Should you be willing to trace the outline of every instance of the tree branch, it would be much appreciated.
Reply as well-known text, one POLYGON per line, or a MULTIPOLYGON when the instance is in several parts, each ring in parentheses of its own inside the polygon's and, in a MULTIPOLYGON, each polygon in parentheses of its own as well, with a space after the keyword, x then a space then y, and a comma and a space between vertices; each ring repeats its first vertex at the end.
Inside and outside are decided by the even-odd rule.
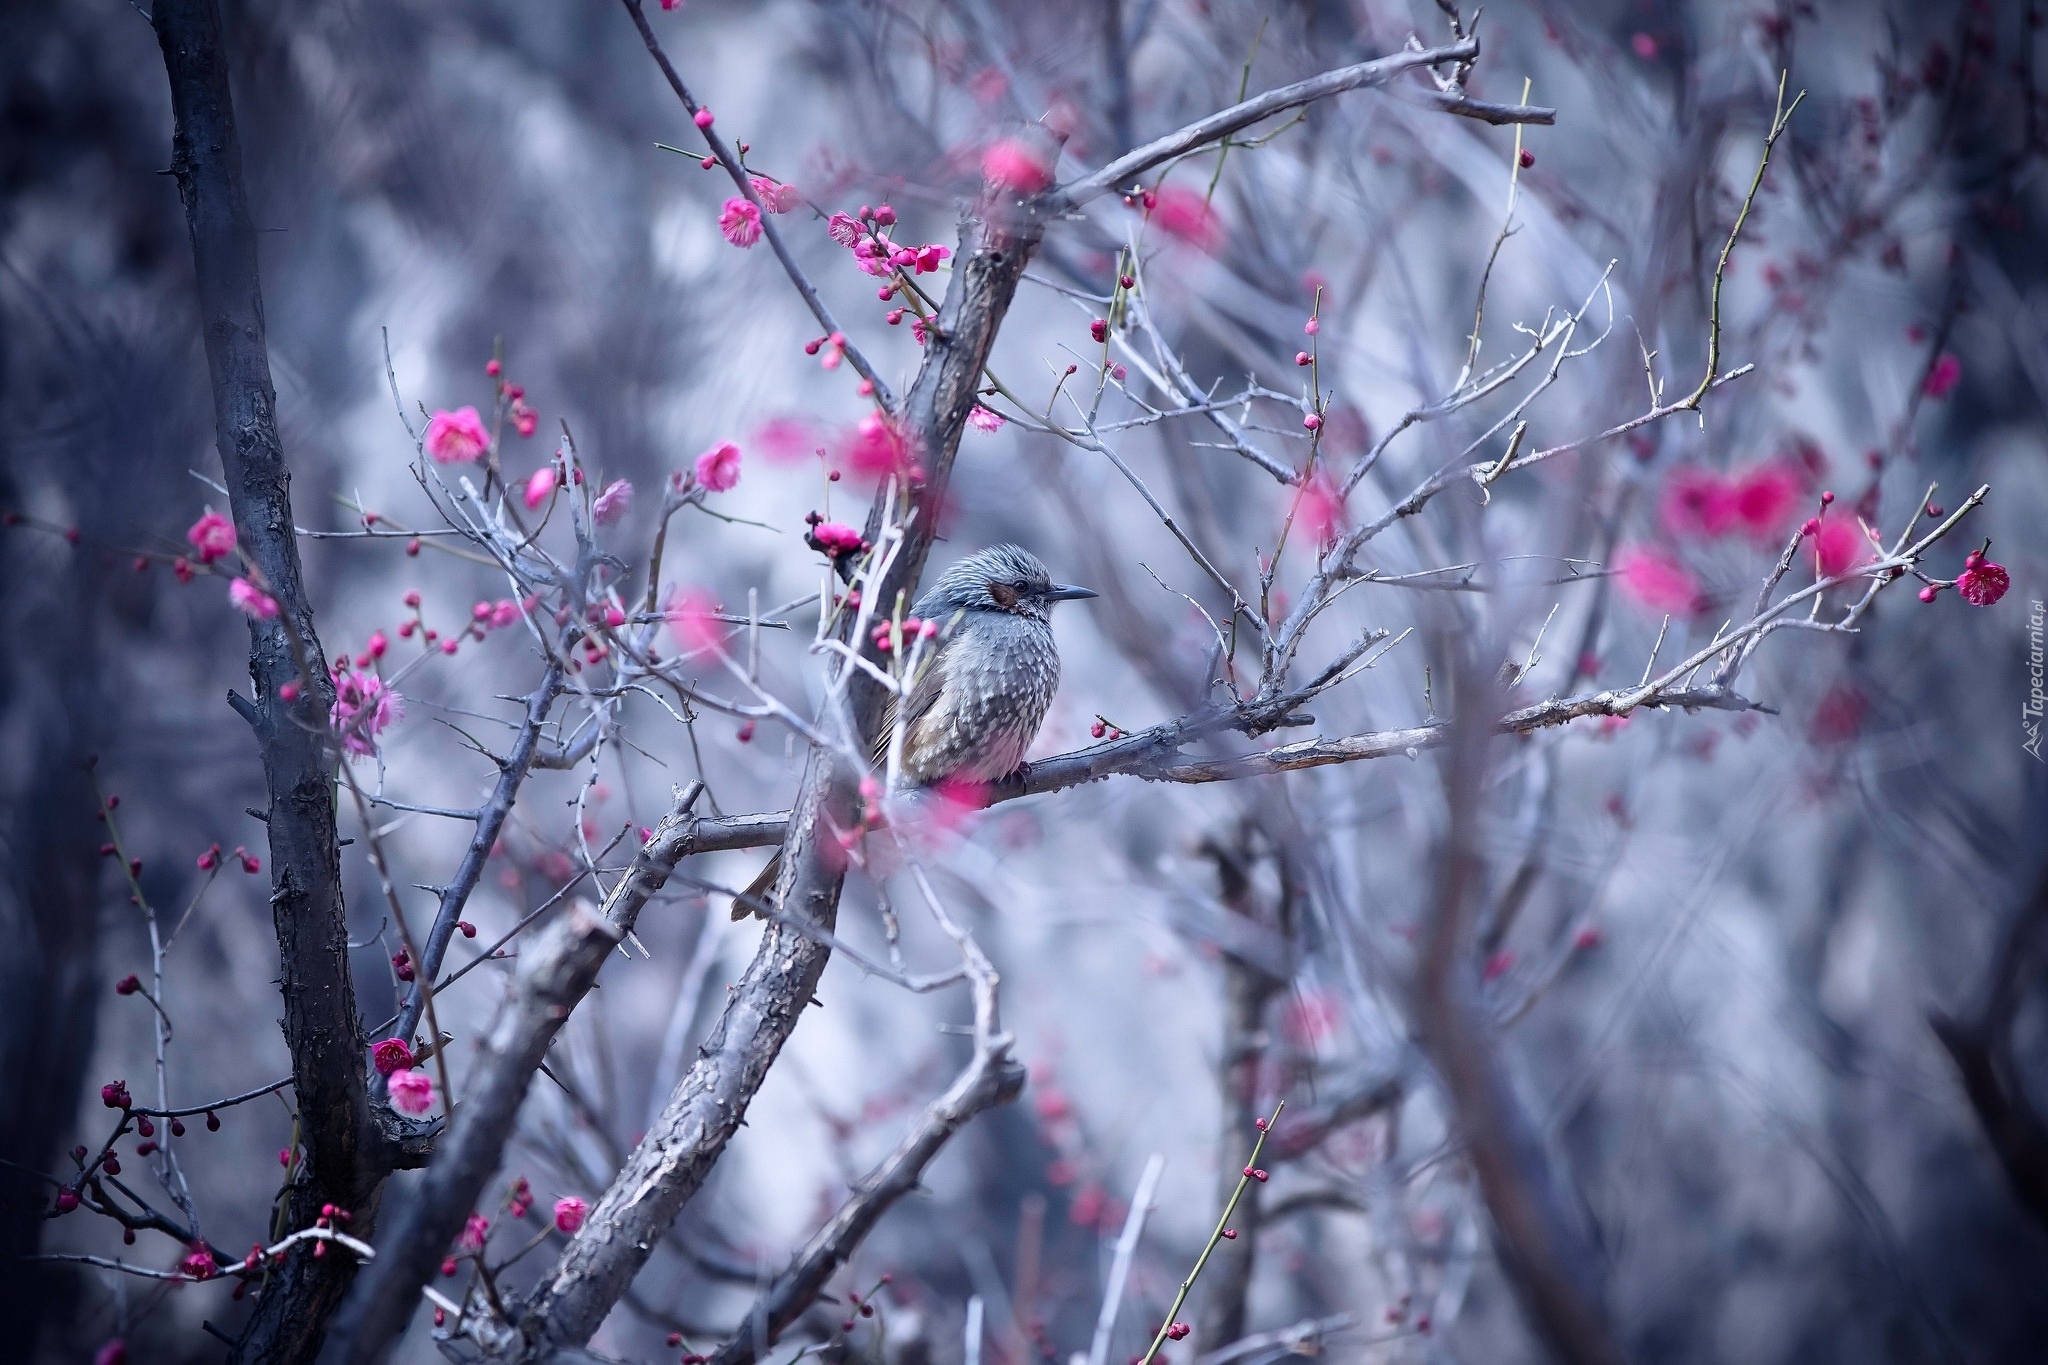
MULTIPOLYGON (((853 1196, 813 1238, 796 1259, 757 1299, 745 1320, 745 1325, 713 1358, 712 1365, 752 1365, 809 1307, 878 1221, 900 1198, 916 1189, 928 1164, 960 1128, 982 1111, 1015 1099, 1025 1083, 1026 1071, 1011 1058, 1007 1034, 978 1041, 973 1057, 945 1094, 933 1102, 891 1155, 854 1188, 853 1196)), ((974 977, 978 1011, 993 1009, 993 975, 974 977)))
MULTIPOLYGON (((526 718, 502 767, 493 794, 477 817, 473 836, 454 877, 442 891, 435 919, 421 948, 423 962, 416 967, 416 979, 399 1012, 391 1037, 410 1039, 424 1009, 430 983, 438 979, 447 948, 528 772, 542 759, 539 737, 563 682, 563 667, 559 657, 551 659, 541 684, 526 698, 526 718)), ((591 735, 599 733, 600 727, 592 726, 591 735)))
POLYGON ((1622 1358, 1605 1316, 1593 1250, 1574 1219, 1531 1117, 1516 1097, 1477 996, 1479 982, 1471 950, 1473 910, 1487 882, 1480 832, 1490 756, 1499 727, 1474 722, 1499 708, 1501 695, 1468 630, 1439 629, 1436 656, 1449 660, 1455 704, 1468 722, 1454 727, 1445 780, 1449 826, 1440 852, 1436 901, 1425 931, 1414 990, 1423 1045, 1440 1075, 1453 1118, 1494 1224, 1496 1244, 1533 1327, 1557 1359, 1571 1365, 1620 1365, 1622 1358))
POLYGON ((521 969, 478 1049, 465 1096, 423 1179, 377 1241, 378 1258, 366 1267, 332 1329, 319 1358, 323 1365, 382 1360, 391 1342, 405 1329, 427 1284, 499 1162, 534 1073, 571 1012, 591 988, 609 952, 633 927, 640 910, 665 884, 676 862, 690 850, 691 808, 702 789, 701 782, 682 794, 607 900, 600 918, 573 907, 521 955, 521 969))
MULTIPOLYGON (((1382 85, 1408 70, 1477 59, 1480 44, 1474 37, 1436 48, 1408 51, 1331 71, 1253 97, 1167 134, 1048 194, 1050 202, 1062 210, 1076 209, 1099 196, 1133 184, 1148 171, 1270 117, 1357 88, 1382 85)), ((1488 122, 1554 123, 1555 110, 1531 106, 1492 106, 1444 94, 1435 102, 1450 112, 1486 117, 1488 122)))
MULTIPOLYGON (((527 1359, 586 1343, 644 1263, 660 1234, 704 1181, 811 997, 830 952, 822 942, 772 922, 717 1024, 663 1112, 542 1285, 519 1324, 527 1359)), ((870 590, 870 601, 885 604, 914 598, 957 446, 993 341, 1042 229, 1043 217, 1031 211, 1009 212, 991 195, 984 214, 963 223, 962 247, 920 371, 898 418, 899 430, 927 478, 907 491, 914 508, 888 572, 870 590)), ((858 773, 829 751, 813 747, 789 822, 791 831, 774 900, 781 909, 829 933, 834 925, 846 862, 831 829, 849 827, 858 773)), ((885 693, 858 672, 848 686, 856 732, 865 737, 877 733, 885 693)), ((868 537, 877 539, 889 515, 886 487, 869 514, 868 537)))
MULTIPOLYGON (((327 724, 333 693, 301 571, 267 354, 257 244, 247 206, 217 0, 160 0, 152 15, 167 69, 175 124, 172 165, 189 226, 220 453, 241 555, 280 610, 275 618, 250 620, 253 703, 247 708, 261 748, 267 780, 273 914, 280 952, 285 1037, 291 1053, 301 1139, 307 1154, 286 1215, 288 1229, 311 1226, 325 1202, 349 1208, 367 1223, 375 1180, 364 1157, 373 1139, 360 1028, 350 973, 327 724), (297 684, 296 701, 279 697, 285 684, 297 684)), ((341 1299, 355 1270, 354 1257, 313 1257, 308 1251, 289 1255, 270 1281, 236 1348, 235 1359, 289 1362, 311 1359, 326 1319, 341 1299)))
POLYGON ((2028 974, 2048 934, 2048 868, 2044 870, 2029 899, 2003 931, 1987 971, 1983 1006, 1970 1018, 1957 1021, 1936 1013, 1929 1019, 1932 1029, 1957 1066, 1966 1094, 2019 1202, 2036 1221, 2048 1228, 2048 1123, 2026 1094, 2023 1069, 2013 1054, 2013 1026, 2028 980, 2028 974))

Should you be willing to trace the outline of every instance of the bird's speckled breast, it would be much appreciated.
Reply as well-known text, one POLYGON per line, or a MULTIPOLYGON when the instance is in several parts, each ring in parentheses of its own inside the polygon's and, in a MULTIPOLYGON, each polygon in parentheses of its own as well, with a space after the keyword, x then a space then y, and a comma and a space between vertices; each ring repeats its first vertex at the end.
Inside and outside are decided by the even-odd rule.
POLYGON ((1058 687, 1059 663, 1051 629, 1046 622, 1008 613, 971 611, 949 635, 935 663, 944 676, 940 697, 906 736, 905 775, 921 784, 952 776, 982 783, 1004 776, 1019 767, 1058 687))

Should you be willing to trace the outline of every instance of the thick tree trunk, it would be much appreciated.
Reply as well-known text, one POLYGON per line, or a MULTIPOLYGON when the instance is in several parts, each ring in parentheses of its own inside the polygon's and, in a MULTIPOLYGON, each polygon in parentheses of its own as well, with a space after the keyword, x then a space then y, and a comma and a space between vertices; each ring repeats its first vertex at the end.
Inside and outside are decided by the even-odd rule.
MULTIPOLYGON (((241 552, 280 612, 250 622, 253 700, 231 699, 257 735, 266 772, 273 913, 280 954, 285 1036, 292 1054, 302 1160, 286 1211, 289 1228, 309 1226, 328 1202, 357 1212, 353 1231, 365 1235, 376 1185, 363 1047, 349 967, 332 772, 335 759, 325 721, 334 695, 304 589, 266 346, 255 234, 245 199, 218 0, 158 0, 153 15, 168 73, 175 124, 172 167, 184 206, 191 238, 219 449, 241 552), (295 682, 298 696, 287 703, 279 689, 295 682)), ((273 1365, 310 1359, 355 1270, 351 1256, 312 1257, 310 1244, 293 1252, 272 1278, 236 1349, 235 1358, 273 1365)))

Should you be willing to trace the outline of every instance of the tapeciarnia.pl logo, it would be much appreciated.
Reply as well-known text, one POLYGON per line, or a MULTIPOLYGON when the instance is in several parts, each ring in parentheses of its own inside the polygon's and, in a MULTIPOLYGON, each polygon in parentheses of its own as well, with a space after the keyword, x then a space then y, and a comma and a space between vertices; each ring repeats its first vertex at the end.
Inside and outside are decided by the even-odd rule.
POLYGON ((2028 699, 2023 707, 2023 728, 2027 737, 2022 748, 2038 760, 2043 760, 2042 745, 2042 725, 2044 709, 2048 709, 2048 691, 2044 691, 2044 641, 2044 618, 2048 618, 2048 607, 2039 599, 2030 602, 2029 628, 2030 648, 2028 659, 2030 686, 2028 699))

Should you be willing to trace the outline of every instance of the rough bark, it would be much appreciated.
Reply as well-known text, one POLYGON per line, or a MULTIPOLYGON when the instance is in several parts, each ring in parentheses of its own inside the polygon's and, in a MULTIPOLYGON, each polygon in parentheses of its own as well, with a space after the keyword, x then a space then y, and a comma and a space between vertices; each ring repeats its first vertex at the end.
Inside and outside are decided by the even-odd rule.
MULTIPOLYGON (((274 618, 250 618, 252 700, 232 699, 257 736, 267 779, 271 895, 304 1161, 289 1200, 288 1226, 310 1226, 325 1202, 356 1210, 356 1230, 365 1231, 375 1187, 363 1046, 350 973, 326 719, 333 692, 303 582, 267 352, 256 237, 246 204, 218 0, 159 0, 153 16, 169 79, 175 125, 172 166, 189 227, 220 454, 240 551, 280 610, 274 618), (299 691, 294 702, 282 700, 278 689, 296 681, 299 691)), ((315 1257, 303 1246, 276 1272, 236 1346, 234 1359, 276 1363, 312 1359, 325 1323, 355 1273, 351 1256, 315 1257)))
MULTIPOLYGON (((1258 963, 1228 952, 1221 957, 1224 976, 1221 1127, 1218 1136, 1218 1208, 1225 1206, 1241 1184, 1239 1159, 1256 1137, 1255 1124, 1263 1112, 1259 1076, 1268 1038, 1265 1021, 1268 1006, 1287 983, 1258 963)), ((1262 1185, 1246 1186, 1232 1220, 1239 1237, 1216 1251, 1207 1269, 1197 1341, 1198 1349, 1212 1350, 1242 1337, 1263 1212, 1262 1185)), ((1250 826, 1244 826, 1231 847, 1211 839, 1203 850, 1217 866, 1222 904, 1233 914, 1267 922, 1264 927, 1285 940, 1285 913, 1263 916, 1252 880, 1255 856, 1250 826)))

